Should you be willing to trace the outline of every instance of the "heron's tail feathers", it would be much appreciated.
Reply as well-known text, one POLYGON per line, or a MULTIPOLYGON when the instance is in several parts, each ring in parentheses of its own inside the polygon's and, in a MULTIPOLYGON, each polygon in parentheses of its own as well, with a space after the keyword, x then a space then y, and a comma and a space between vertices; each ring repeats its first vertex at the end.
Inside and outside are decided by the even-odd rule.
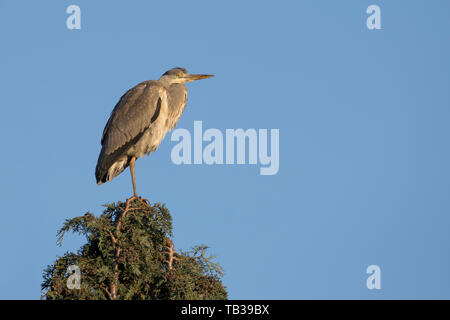
POLYGON ((128 157, 125 157, 120 159, 115 162, 108 168, 103 169, 98 166, 97 165, 96 172, 96 176, 97 184, 100 185, 108 181, 110 181, 125 170, 128 166, 129 162, 127 158, 128 157))

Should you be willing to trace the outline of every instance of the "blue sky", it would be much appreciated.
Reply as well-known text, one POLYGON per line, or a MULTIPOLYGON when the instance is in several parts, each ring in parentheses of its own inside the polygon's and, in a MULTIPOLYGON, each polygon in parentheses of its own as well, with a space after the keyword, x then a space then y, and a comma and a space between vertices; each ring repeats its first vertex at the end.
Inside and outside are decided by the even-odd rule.
POLYGON ((157 78, 168 69, 179 65, 194 73, 212 73, 217 77, 188 84, 189 102, 177 127, 192 131, 194 120, 203 120, 203 127, 221 129, 276 128, 280 130, 280 169, 277 175, 261 176, 256 165, 175 165, 169 157, 174 144, 168 135, 156 153, 136 161, 138 193, 154 202, 165 202, 174 217, 175 246, 184 250, 201 243, 209 245, 226 272, 224 280, 231 299, 375 299, 450 298, 450 165, 450 85, 449 2, 444 0, 390 1, 369 0, 249 1, 14 1, 0 0, 0 15, 1 165, 0 299, 39 299, 43 269, 65 251, 78 249, 84 239, 69 235, 61 248, 56 245, 56 232, 66 219, 89 212, 100 214, 104 203, 123 200, 132 194, 129 171, 100 187, 95 184, 94 171, 100 147, 101 133, 112 108, 123 93, 140 81, 157 78), (66 8, 73 3, 81 7, 81 30, 66 29, 66 8), (381 266, 381 290, 366 289, 366 267, 373 264, 381 266), (366 8, 374 3, 381 7, 382 30, 368 30, 366 8))

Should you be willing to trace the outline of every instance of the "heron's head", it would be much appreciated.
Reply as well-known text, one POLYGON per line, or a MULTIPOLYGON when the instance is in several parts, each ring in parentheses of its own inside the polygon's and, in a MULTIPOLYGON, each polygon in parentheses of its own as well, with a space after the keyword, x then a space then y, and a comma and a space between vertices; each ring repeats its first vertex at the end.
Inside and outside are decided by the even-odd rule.
POLYGON ((182 84, 193 81, 213 77, 213 75, 199 74, 189 74, 186 69, 177 67, 169 70, 162 75, 160 79, 161 80, 170 85, 171 84, 180 83, 182 84))

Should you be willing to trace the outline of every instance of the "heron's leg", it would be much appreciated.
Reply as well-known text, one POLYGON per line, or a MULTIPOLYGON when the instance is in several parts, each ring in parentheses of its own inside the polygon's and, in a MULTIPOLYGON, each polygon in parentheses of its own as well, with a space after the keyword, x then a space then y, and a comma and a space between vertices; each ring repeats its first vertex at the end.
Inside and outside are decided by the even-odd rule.
POLYGON ((129 164, 130 168, 131 175, 132 179, 133 188, 134 196, 137 197, 136 185, 135 178, 135 162, 136 158, 134 157, 132 157, 129 164))

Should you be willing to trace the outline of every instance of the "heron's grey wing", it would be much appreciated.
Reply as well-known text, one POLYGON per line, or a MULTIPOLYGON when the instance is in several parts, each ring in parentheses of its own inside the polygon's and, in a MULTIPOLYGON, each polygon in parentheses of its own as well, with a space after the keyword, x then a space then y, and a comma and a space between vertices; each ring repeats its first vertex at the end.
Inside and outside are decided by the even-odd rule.
POLYGON ((114 108, 108 121, 104 129, 101 140, 102 148, 98 161, 96 169, 96 174, 97 180, 101 180, 111 165, 139 139, 147 128, 158 118, 161 106, 161 98, 164 94, 165 88, 156 81, 145 81, 128 90, 121 98, 114 108))
POLYGON ((163 95, 164 87, 156 81, 145 81, 128 90, 121 98, 113 110, 111 115, 104 130, 101 141, 104 150, 106 154, 111 154, 144 132, 150 125, 158 117, 161 106, 161 96, 163 95))

